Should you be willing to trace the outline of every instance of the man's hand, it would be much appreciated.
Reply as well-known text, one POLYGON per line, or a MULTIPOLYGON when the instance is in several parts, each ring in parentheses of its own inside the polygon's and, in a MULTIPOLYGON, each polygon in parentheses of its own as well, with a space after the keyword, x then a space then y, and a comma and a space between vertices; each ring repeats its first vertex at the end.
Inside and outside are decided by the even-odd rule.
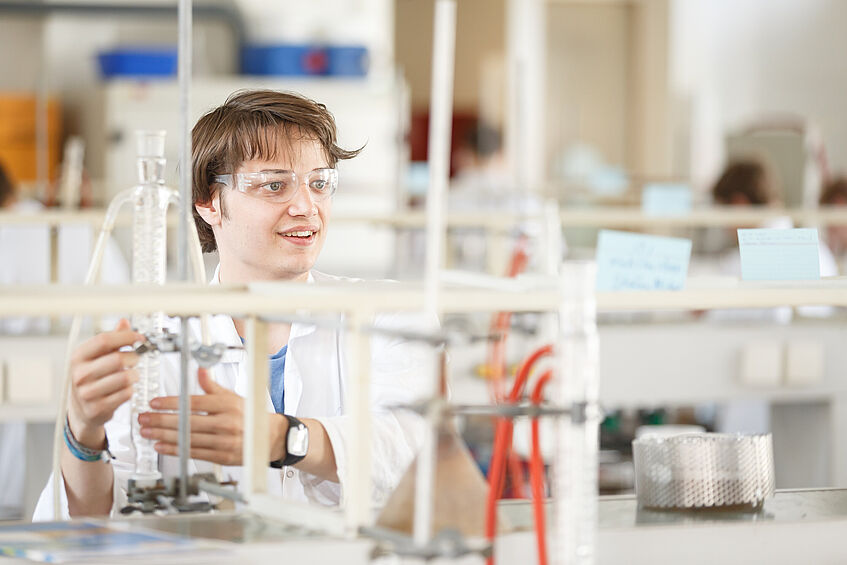
POLYGON ((115 330, 96 335, 79 345, 71 357, 70 374, 72 384, 68 417, 72 433, 80 443, 93 449, 101 448, 105 440, 104 424, 111 419, 116 409, 132 397, 132 385, 139 380, 134 368, 138 361, 138 355, 131 351, 123 352, 118 350, 143 338, 142 334, 132 331, 127 319, 121 319, 115 330))
MULTIPOLYGON (((191 397, 190 402, 192 414, 190 418, 190 457, 224 465, 235 466, 242 464, 243 437, 244 399, 234 392, 214 382, 206 370, 201 368, 198 372, 198 381, 205 394, 191 397)), ((150 412, 139 415, 142 436, 157 441, 155 448, 159 454, 178 456, 178 413, 169 414, 150 412)), ((271 460, 281 458, 279 437, 283 437, 287 421, 282 415, 272 413, 269 429, 271 452, 271 460)), ((177 411, 179 398, 174 396, 151 399, 151 409, 177 411)))

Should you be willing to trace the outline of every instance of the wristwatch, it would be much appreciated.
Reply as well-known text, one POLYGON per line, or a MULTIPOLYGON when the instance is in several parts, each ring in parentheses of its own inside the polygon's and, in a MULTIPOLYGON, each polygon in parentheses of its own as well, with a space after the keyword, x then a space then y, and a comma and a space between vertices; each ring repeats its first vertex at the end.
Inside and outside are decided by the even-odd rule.
POLYGON ((270 467, 277 468, 294 465, 303 459, 307 454, 309 442, 309 431, 305 424, 295 417, 287 415, 282 415, 287 419, 289 424, 285 441, 286 453, 284 457, 278 460, 270 462, 270 467))

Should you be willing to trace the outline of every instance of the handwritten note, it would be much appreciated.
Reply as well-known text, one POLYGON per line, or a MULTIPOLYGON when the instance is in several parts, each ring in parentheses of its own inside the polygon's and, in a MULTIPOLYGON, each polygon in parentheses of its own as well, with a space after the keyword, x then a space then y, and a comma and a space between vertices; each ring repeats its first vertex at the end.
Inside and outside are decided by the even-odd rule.
POLYGON ((692 191, 688 185, 673 183, 649 183, 644 186, 642 193, 642 210, 646 215, 661 216, 683 215, 689 213, 692 208, 692 191))
POLYGON ((738 229, 738 235, 742 276, 743 280, 755 281, 774 280, 778 281, 791 280, 814 280, 820 278, 819 240, 817 228, 797 228, 795 229, 738 229))
POLYGON ((663 237, 608 230, 601 230, 599 234, 596 259, 597 263, 597 290, 602 291, 635 290, 679 290, 684 288, 691 251, 691 241, 686 239, 663 237))

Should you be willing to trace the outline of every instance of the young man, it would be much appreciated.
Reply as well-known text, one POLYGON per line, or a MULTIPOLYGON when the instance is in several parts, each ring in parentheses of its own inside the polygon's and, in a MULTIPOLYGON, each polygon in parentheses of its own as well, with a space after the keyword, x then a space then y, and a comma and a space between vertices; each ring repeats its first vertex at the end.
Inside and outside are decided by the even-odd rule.
MULTIPOLYGON (((296 95, 269 91, 241 91, 230 97, 225 104, 202 117, 193 129, 193 195, 196 222, 204 251, 217 250, 221 261, 211 284, 269 280, 310 282, 335 278, 311 271, 326 238, 337 177, 336 161, 354 157, 359 151, 346 151, 337 146, 334 120, 324 106, 296 95)), ((273 325, 267 346, 272 370, 269 394, 271 461, 282 468, 269 468, 269 490, 291 498, 335 506, 342 499, 348 456, 349 428, 343 402, 347 378, 344 332, 298 323, 273 325), (286 441, 295 432, 299 440, 308 435, 306 454, 287 454, 286 441)), ((116 511, 126 504, 126 482, 133 470, 134 452, 130 435, 130 400, 138 356, 119 350, 141 338, 124 320, 116 330, 96 336, 78 347, 70 365, 73 385, 68 415, 69 435, 85 448, 97 450, 107 447, 116 458, 112 463, 83 461, 64 448, 62 510, 64 516, 101 515, 116 511)), ((422 389, 433 358, 425 347, 390 338, 372 339, 373 468, 374 502, 379 504, 390 494, 413 457, 422 432, 417 416, 387 411, 387 406, 413 400, 422 389)), ((224 476, 239 477, 243 432, 243 398, 247 383, 245 353, 232 350, 214 370, 215 379, 200 371, 192 393, 192 409, 206 414, 192 416, 190 473, 211 471, 213 463, 225 465, 224 476)), ((165 476, 177 475, 177 414, 150 412, 139 417, 141 435, 156 441, 160 469, 165 476)), ((162 396, 150 402, 154 410, 176 410, 178 389, 178 360, 175 355, 162 355, 162 396)), ((213 317, 212 341, 238 346, 246 335, 243 321, 224 316, 213 317)), ((52 491, 47 485, 33 519, 51 519, 52 491)), ((379 316, 374 323, 388 327, 408 326, 411 320, 401 316, 379 316)))

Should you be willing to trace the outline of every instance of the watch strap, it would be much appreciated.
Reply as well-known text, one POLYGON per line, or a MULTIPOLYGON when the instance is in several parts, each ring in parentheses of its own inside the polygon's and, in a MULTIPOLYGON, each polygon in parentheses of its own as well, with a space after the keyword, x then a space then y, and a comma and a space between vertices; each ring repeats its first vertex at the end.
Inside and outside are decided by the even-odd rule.
POLYGON ((305 458, 305 455, 294 455, 288 452, 288 444, 289 436, 295 428, 306 428, 306 426, 298 419, 290 415, 282 414, 288 421, 288 428, 284 442, 285 450, 285 456, 281 459, 270 462, 270 467, 280 469, 283 467, 293 465, 305 458))

